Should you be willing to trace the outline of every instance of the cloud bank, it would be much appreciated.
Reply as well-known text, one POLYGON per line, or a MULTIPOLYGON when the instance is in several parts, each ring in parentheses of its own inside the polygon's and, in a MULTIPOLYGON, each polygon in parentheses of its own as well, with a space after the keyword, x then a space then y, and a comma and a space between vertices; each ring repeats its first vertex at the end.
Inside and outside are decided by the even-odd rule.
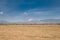
POLYGON ((0 12, 1 16, 3 13, 4 12, 0 12))

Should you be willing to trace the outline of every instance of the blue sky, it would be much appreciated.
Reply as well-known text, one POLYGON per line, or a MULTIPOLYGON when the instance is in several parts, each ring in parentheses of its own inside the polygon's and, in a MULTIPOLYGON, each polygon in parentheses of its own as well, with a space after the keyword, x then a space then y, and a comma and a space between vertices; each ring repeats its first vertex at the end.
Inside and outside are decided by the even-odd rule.
POLYGON ((60 0, 0 0, 0 20, 6 20, 10 22, 26 22, 30 21, 28 22, 34 21, 35 23, 35 19, 37 21, 48 19, 60 19, 60 0))

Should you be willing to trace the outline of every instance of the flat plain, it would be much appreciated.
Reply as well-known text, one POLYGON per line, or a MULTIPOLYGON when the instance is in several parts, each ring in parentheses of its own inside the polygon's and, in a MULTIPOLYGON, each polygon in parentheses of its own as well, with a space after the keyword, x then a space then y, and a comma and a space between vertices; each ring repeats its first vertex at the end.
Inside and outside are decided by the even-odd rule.
POLYGON ((60 40, 60 25, 56 25, 52 24, 54 25, 0 25, 0 40, 60 40))

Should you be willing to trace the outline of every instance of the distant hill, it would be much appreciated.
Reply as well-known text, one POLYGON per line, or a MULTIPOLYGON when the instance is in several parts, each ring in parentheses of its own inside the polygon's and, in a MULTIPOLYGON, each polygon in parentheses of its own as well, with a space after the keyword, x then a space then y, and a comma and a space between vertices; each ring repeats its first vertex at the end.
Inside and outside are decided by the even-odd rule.
POLYGON ((0 24, 7 24, 8 22, 9 21, 1 20, 0 19, 0 24))
POLYGON ((46 19, 42 20, 35 20, 28 22, 30 21, 22 22, 11 22, 4 20, 0 20, 0 24, 39 24, 50 23, 55 23, 60 24, 60 19, 46 19))
POLYGON ((60 19, 47 19, 43 20, 40 20, 41 22, 46 23, 60 23, 60 19))

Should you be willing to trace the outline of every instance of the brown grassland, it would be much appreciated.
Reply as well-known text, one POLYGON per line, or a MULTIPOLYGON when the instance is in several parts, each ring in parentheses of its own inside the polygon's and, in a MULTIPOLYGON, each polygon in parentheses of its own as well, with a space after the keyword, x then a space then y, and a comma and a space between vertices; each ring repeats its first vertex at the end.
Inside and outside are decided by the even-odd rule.
POLYGON ((60 25, 56 25, 52 24, 54 25, 0 25, 0 40, 60 40, 60 25))

